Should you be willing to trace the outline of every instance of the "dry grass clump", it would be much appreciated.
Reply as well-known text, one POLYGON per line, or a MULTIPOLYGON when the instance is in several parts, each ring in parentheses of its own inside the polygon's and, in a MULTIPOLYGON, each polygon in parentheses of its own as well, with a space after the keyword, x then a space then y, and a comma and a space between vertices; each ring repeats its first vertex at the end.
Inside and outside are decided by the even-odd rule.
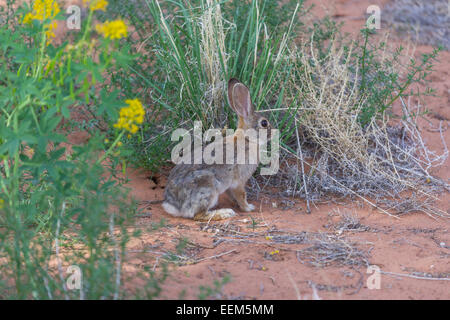
POLYGON ((342 48, 337 49, 334 45, 327 58, 320 62, 313 49, 308 55, 301 51, 293 51, 293 59, 297 61, 297 67, 298 79, 291 79, 291 90, 304 93, 302 98, 304 102, 299 111, 299 122, 305 130, 302 135, 308 135, 310 139, 327 150, 330 156, 340 161, 345 161, 349 159, 356 159, 361 162, 368 158, 368 142, 358 121, 358 117, 366 99, 358 94, 358 82, 353 80, 354 75, 350 73, 347 65, 341 63, 342 59, 348 59, 352 50, 345 54, 342 48))
POLYGON ((382 17, 389 25, 394 27, 400 33, 405 33, 418 42, 435 46, 441 45, 448 50, 450 49, 450 6, 447 0, 429 0, 425 1, 417 0, 396 0, 387 4, 383 11, 382 17))
POLYGON ((225 39, 226 38, 223 18, 220 6, 217 1, 211 0, 205 0, 205 12, 200 16, 199 20, 201 36, 200 46, 201 54, 201 61, 206 75, 207 83, 205 89, 205 106, 211 113, 216 113, 216 117, 220 117, 217 111, 221 111, 224 109, 216 107, 221 105, 225 99, 224 95, 226 82, 223 78, 227 73, 226 68, 229 56, 226 52, 225 39))
MULTIPOLYGON (((377 111, 368 123, 361 123, 359 116, 367 110, 367 103, 370 92, 359 93, 362 78, 358 66, 352 63, 352 54, 355 49, 336 44, 332 41, 325 56, 321 56, 311 43, 294 49, 288 59, 293 61, 294 70, 286 88, 288 106, 296 99, 301 102, 294 108, 286 108, 295 119, 292 126, 295 133, 283 149, 280 172, 276 177, 261 178, 263 183, 253 181, 258 185, 269 185, 282 188, 284 196, 299 196, 314 201, 333 194, 338 197, 356 197, 390 215, 402 213, 404 209, 426 212, 427 214, 449 217, 448 213, 429 206, 429 199, 434 198, 433 193, 445 189, 450 190, 449 185, 432 176, 430 170, 435 167, 443 164, 449 153, 442 138, 444 154, 438 155, 427 149, 416 124, 417 110, 411 110, 400 95, 399 99, 403 109, 403 118, 395 122, 388 114, 388 110, 377 111), (413 192, 413 196, 407 198, 401 197, 401 193, 408 190, 413 192), (393 199, 390 203, 381 201, 387 197, 393 199)), ((398 61, 398 65, 382 63, 377 67, 397 70, 400 78, 404 69, 398 61)), ((374 76, 366 71, 365 78, 374 76)), ((386 50, 383 55, 389 54, 386 50)))
POLYGON ((368 259, 368 252, 361 249, 359 244, 342 236, 331 233, 321 232, 298 232, 294 233, 281 230, 271 230, 271 239, 274 243, 287 245, 302 244, 310 245, 305 248, 295 250, 298 261, 318 267, 323 267, 331 265, 366 266, 369 264, 368 259))
POLYGON ((295 252, 298 261, 307 264, 318 267, 326 267, 332 265, 343 265, 356 267, 369 265, 369 250, 364 249, 368 243, 356 242, 334 232, 314 232, 286 230, 279 229, 272 227, 267 230, 256 232, 250 232, 237 228, 231 224, 227 225, 220 224, 221 225, 208 226, 217 232, 215 234, 214 248, 223 243, 229 243, 242 244, 248 246, 248 244, 269 246, 286 252, 291 251, 295 252))
POLYGON ((344 213, 342 216, 340 221, 336 224, 332 224, 327 227, 339 233, 340 234, 347 231, 354 232, 370 232, 368 231, 376 232, 377 230, 361 223, 359 218, 355 215, 348 213, 344 213))
POLYGON ((356 243, 351 242, 341 237, 324 233, 317 233, 312 241, 312 245, 306 248, 297 251, 297 258, 300 262, 304 262, 317 267, 321 267, 328 266, 332 264, 352 266, 365 266, 369 265, 367 253, 357 247, 356 243))

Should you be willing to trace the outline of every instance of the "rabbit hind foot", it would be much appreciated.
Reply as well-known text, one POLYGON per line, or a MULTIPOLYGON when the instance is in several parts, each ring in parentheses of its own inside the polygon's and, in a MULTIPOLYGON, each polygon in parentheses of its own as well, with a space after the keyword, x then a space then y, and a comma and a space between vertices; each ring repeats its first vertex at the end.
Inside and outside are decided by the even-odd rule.
POLYGON ((235 211, 233 209, 229 208, 230 209, 220 209, 208 211, 201 212, 197 213, 194 217, 194 220, 199 221, 216 221, 230 218, 236 215, 235 211))

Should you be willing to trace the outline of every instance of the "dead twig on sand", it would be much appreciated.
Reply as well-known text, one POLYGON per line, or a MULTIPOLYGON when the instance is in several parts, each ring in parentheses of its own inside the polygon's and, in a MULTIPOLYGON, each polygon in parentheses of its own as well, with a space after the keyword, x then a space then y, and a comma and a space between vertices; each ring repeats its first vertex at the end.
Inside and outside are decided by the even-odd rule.
POLYGON ((384 274, 392 276, 403 277, 411 278, 421 280, 425 280, 444 281, 450 281, 450 278, 441 278, 422 276, 418 276, 409 274, 393 273, 395 272, 380 271, 381 274, 384 274))
POLYGON ((191 264, 195 264, 200 262, 203 261, 216 258, 221 257, 223 256, 237 251, 236 249, 233 249, 226 252, 223 252, 223 253, 207 257, 199 259, 197 259, 191 264))

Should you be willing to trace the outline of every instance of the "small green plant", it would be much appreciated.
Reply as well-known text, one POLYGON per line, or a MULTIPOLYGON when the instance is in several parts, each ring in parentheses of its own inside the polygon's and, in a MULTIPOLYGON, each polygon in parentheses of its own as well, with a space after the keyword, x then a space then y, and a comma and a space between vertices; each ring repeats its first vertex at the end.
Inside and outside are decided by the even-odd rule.
POLYGON ((251 215, 250 214, 251 222, 251 226, 254 231, 255 229, 256 228, 257 228, 259 224, 258 220, 256 219, 251 215))
POLYGON ((223 294, 223 286, 230 282, 231 278, 229 274, 226 274, 221 280, 215 279, 213 283, 213 287, 205 286, 200 286, 199 288, 199 292, 197 297, 199 300, 214 299, 218 299, 222 298, 223 294))
MULTIPOLYGON (((433 65, 436 61, 438 54, 442 49, 442 47, 435 48, 431 53, 422 55, 422 60, 418 62, 412 57, 408 62, 400 60, 404 57, 404 47, 400 46, 395 50, 391 56, 384 59, 380 58, 379 54, 386 50, 387 43, 383 41, 377 44, 373 44, 369 41, 372 31, 368 29, 364 29, 360 31, 364 40, 357 44, 358 46, 353 56, 355 62, 351 70, 355 73, 359 70, 360 74, 359 89, 361 98, 366 97, 365 106, 361 110, 359 116, 359 120, 363 126, 369 123, 373 117, 377 117, 381 115, 386 111, 390 111, 393 105, 399 98, 403 98, 411 96, 419 96, 419 92, 416 92, 412 89, 414 84, 426 84, 428 75, 432 72, 433 65), (407 65, 401 67, 403 63, 407 65)), ((432 89, 428 87, 420 95, 428 95, 433 93, 432 89)))

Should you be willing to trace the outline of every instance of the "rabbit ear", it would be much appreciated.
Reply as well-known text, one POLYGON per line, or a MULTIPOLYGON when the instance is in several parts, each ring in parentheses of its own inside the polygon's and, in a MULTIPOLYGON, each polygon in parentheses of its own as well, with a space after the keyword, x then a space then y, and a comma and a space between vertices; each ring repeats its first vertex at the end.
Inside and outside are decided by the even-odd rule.
POLYGON ((240 116, 246 119, 253 113, 253 108, 250 96, 249 89, 237 79, 233 78, 228 81, 228 96, 231 108, 240 116))
POLYGON ((234 78, 231 78, 228 83, 228 98, 230 107, 236 112, 235 104, 234 103, 233 98, 233 94, 232 94, 234 86, 238 83, 240 83, 240 81, 234 78))

